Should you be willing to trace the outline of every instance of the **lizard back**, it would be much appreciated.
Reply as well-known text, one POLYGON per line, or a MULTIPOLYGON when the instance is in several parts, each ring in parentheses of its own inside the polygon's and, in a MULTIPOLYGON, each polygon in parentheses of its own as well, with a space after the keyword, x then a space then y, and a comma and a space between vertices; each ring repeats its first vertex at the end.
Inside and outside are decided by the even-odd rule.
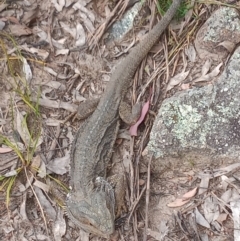
POLYGON ((118 64, 112 74, 111 79, 99 103, 97 108, 84 126, 84 128, 80 128, 75 138, 74 145, 72 149, 71 174, 72 182, 75 188, 75 189, 84 188, 88 182, 98 175, 103 176, 105 175, 106 167, 109 161, 118 130, 118 110, 121 99, 125 93, 138 66, 159 38, 170 22, 180 4, 181 0, 174 0, 170 8, 166 13, 161 20, 147 35, 137 46, 133 48, 129 54, 118 64))

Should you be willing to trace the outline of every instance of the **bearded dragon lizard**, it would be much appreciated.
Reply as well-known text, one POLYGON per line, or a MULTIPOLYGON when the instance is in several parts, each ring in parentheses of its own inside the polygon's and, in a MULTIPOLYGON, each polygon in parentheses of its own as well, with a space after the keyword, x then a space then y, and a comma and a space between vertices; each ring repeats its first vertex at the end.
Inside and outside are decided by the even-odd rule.
POLYGON ((70 173, 72 190, 70 192, 66 200, 66 212, 69 218, 78 226, 87 232, 103 237, 107 237, 114 232, 115 204, 116 199, 113 188, 106 178, 106 170, 109 163, 119 127, 119 110, 122 99, 128 89, 131 80, 138 66, 167 27, 175 14, 182 0, 174 0, 171 6, 161 20, 136 47, 134 47, 128 55, 116 67, 112 74, 111 79, 96 109, 92 115, 78 131, 73 142, 71 154, 71 169, 70 173))

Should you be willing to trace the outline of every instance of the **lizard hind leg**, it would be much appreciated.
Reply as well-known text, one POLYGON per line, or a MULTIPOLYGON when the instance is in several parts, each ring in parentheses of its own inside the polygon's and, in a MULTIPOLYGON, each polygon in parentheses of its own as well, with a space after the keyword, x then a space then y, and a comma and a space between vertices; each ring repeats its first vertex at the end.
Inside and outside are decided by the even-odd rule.
POLYGON ((108 181, 114 189, 115 201, 115 218, 119 218, 121 215, 122 210, 125 212, 127 212, 127 208, 125 202, 125 195, 126 183, 124 175, 120 174, 116 174, 109 177, 108 176, 108 181))
POLYGON ((130 125, 135 124, 139 118, 141 114, 142 103, 136 103, 131 109, 131 107, 128 103, 123 100, 122 100, 119 107, 119 114, 122 120, 126 123, 130 125))

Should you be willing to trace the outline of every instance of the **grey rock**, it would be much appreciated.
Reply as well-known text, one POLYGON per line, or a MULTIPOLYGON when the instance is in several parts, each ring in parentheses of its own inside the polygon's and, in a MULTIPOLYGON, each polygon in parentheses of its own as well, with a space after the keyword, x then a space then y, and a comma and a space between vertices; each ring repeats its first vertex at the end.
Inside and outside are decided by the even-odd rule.
POLYGON ((222 59, 226 57, 228 53, 232 51, 235 46, 240 40, 240 20, 238 11, 236 9, 227 7, 222 7, 215 11, 207 21, 203 25, 200 30, 199 30, 195 40, 195 46, 200 57, 201 58, 205 58, 222 59))
POLYGON ((208 85, 201 88, 195 88, 178 93, 174 96, 164 101, 161 107, 153 127, 147 149, 148 153, 152 153, 156 157, 173 156, 177 156, 195 151, 201 154, 202 157, 209 155, 233 158, 239 158, 240 154, 240 67, 240 47, 235 51, 225 69, 214 85, 208 85))
POLYGON ((135 17, 136 17, 140 10, 142 6, 142 3, 140 2, 138 3, 136 3, 132 8, 128 10, 120 20, 113 24, 113 26, 108 30, 109 34, 108 41, 114 40, 112 41, 114 41, 122 39, 126 34, 127 33, 132 29, 135 17))

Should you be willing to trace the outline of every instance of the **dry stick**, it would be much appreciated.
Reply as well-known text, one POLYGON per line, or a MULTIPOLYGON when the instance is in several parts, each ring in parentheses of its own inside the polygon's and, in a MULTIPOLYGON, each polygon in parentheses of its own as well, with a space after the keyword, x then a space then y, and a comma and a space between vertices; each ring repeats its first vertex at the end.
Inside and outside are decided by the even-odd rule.
POLYGON ((52 158, 55 152, 56 145, 58 144, 58 140, 56 139, 58 139, 60 135, 62 130, 61 129, 60 127, 62 126, 59 124, 57 126, 57 131, 55 137, 52 142, 50 147, 51 148, 49 149, 53 151, 49 151, 47 155, 47 161, 49 162, 52 158))
POLYGON ((225 207, 225 206, 229 208, 230 209, 231 209, 230 205, 229 205, 226 203, 221 199, 216 196, 214 192, 211 192, 211 195, 218 200, 219 204, 221 207, 231 218, 233 221, 233 217, 230 213, 225 207))
POLYGON ((130 202, 131 206, 133 205, 134 195, 134 169, 132 159, 133 161, 133 153, 134 143, 135 137, 132 137, 130 143, 130 154, 131 158, 130 165, 130 202))
POLYGON ((129 215, 128 220, 128 224, 130 222, 130 218, 131 218, 133 213, 135 209, 143 194, 146 189, 146 185, 145 185, 142 190, 138 198, 137 197, 137 201, 136 199, 135 202, 133 204, 132 209, 129 215))
POLYGON ((49 234, 48 230, 47 225, 46 217, 45 217, 43 209, 37 196, 33 188, 28 176, 26 169, 26 167, 24 167, 25 174, 29 185, 32 190, 33 193, 39 206, 44 222, 46 230, 47 236, 50 237, 49 234))
POLYGON ((153 81, 156 76, 161 75, 164 71, 164 69, 158 68, 162 70, 160 72, 156 71, 154 71, 154 72, 151 76, 147 82, 144 86, 142 90, 138 96, 137 102, 139 102, 141 97, 143 96, 147 88, 153 81))
POLYGON ((169 54, 167 46, 167 43, 166 34, 164 40, 165 44, 163 44, 163 48, 165 57, 166 69, 166 79, 168 83, 169 80, 169 75, 170 77, 169 70, 169 54))
POLYGON ((111 18, 114 17, 118 9, 118 8, 122 2, 123 1, 119 1, 118 3, 110 14, 102 25, 97 29, 95 34, 93 36, 89 42, 89 45, 91 49, 96 46, 99 41, 101 38, 110 21, 111 21, 111 18))
MULTIPOLYGON (((130 200, 131 207, 134 207, 134 202, 133 200, 135 199, 134 190, 135 172, 133 165, 133 152, 135 136, 131 138, 130 147, 130 154, 131 158, 130 167, 130 172, 131 176, 130 181, 130 187, 131 191, 130 200)), ((136 229, 137 223, 135 222, 136 218, 134 216, 132 220, 133 222, 133 226, 134 240, 136 240, 138 239, 136 229)), ((135 208, 132 208, 132 212, 131 211, 130 215, 130 217, 134 210, 134 209, 135 208)), ((129 224, 130 218, 129 216, 128 220, 128 224, 129 224)))
POLYGON ((115 21, 121 19, 126 9, 127 8, 130 1, 131 0, 124 0, 122 5, 120 9, 116 12, 118 12, 117 16, 116 14, 113 19, 109 22, 108 26, 112 26, 110 25, 114 24, 115 21))
POLYGON ((147 183, 146 198, 146 203, 145 218, 145 229, 143 241, 147 241, 147 237, 148 221, 148 214, 149 204, 150 188, 150 170, 152 158, 153 157, 151 154, 151 156, 148 163, 147 179, 147 183))
POLYGON ((69 120, 73 118, 72 122, 73 121, 75 121, 77 115, 77 111, 76 111, 72 113, 68 116, 67 117, 63 122, 62 124, 65 125, 69 120))
POLYGON ((55 10, 55 9, 51 11, 48 19, 48 31, 47 29, 48 38, 52 54, 53 52, 54 54, 54 47, 52 41, 51 32, 52 34, 52 28, 53 18, 55 10))
POLYGON ((71 82, 69 86, 66 91, 66 93, 69 93, 71 90, 75 82, 80 76, 80 74, 79 73, 75 73, 70 79, 68 82, 68 83, 71 82))
POLYGON ((149 31, 153 28, 154 24, 154 22, 156 19, 157 14, 156 13, 156 7, 158 3, 157 4, 156 0, 154 0, 154 3, 153 1, 150 7, 149 5, 151 14, 150 17, 151 15, 149 22, 149 31))
POLYGON ((133 240, 137 240, 138 239, 137 230, 137 222, 135 221, 136 219, 135 212, 132 217, 132 226, 131 224, 133 236, 134 237, 133 240))
POLYGON ((176 57, 176 59, 173 65, 173 69, 172 72, 175 73, 177 66, 178 61, 179 61, 180 56, 179 53, 176 57))

